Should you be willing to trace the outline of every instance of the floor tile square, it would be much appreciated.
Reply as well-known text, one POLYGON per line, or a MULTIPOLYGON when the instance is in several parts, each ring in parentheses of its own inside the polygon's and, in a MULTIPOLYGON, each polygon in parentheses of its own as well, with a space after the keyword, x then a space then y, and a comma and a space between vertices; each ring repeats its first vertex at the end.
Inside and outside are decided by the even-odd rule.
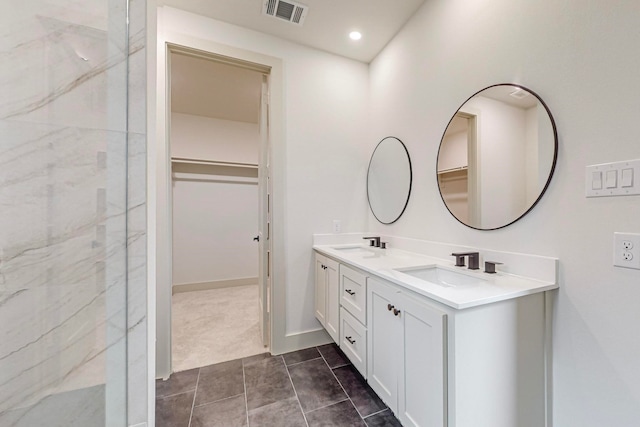
POLYGON ((272 404, 255 409, 249 412, 249 423, 251 427, 305 427, 307 426, 298 401, 295 397, 277 402, 272 404))
POLYGON ((295 397, 294 391, 282 357, 271 357, 246 365, 244 369, 246 387, 247 401, 249 411, 264 406, 283 400, 295 397))
POLYGON ((333 371, 342 386, 358 411, 364 417, 379 412, 387 408, 387 407, 377 395, 353 365, 346 366, 334 369, 333 371))
POLYGON ((191 427, 243 427, 247 426, 247 416, 245 398, 244 394, 236 396, 199 406, 194 407, 191 423, 191 427))
POLYGON ((156 400, 156 427, 188 427, 192 409, 195 390, 185 393, 179 394, 156 400))
POLYGON ((291 378, 304 413, 348 399, 342 388, 325 362, 324 359, 320 358, 300 363, 289 367, 289 371, 291 378))
POLYGON ((269 353, 263 353, 252 356, 246 357, 242 359, 243 366, 246 366, 260 361, 268 358, 277 357, 281 357, 279 356, 273 356, 269 353))
POLYGON ((195 404, 197 406, 234 396, 244 393, 244 382, 242 361, 239 359, 231 361, 200 368, 200 376, 198 382, 195 404))
POLYGON ((339 348, 335 343, 333 343, 317 347, 319 351, 323 357, 326 361, 330 368, 334 368, 350 364, 349 360, 339 348))
POLYGON ((287 366, 309 360, 320 358, 321 356, 318 350, 314 347, 305 349, 289 353, 283 355, 284 361, 287 366))
POLYGON ((306 416, 309 427, 366 427, 365 423, 349 400, 316 410, 306 414, 306 416))
POLYGON ((402 427, 402 426, 398 419, 394 416, 391 410, 387 409, 387 410, 371 416, 365 418, 366 425, 369 427, 402 427))
POLYGON ((188 391, 195 390, 199 371, 199 367, 191 370, 173 373, 166 381, 161 379, 156 380, 156 398, 161 398, 172 395, 182 393, 188 391))

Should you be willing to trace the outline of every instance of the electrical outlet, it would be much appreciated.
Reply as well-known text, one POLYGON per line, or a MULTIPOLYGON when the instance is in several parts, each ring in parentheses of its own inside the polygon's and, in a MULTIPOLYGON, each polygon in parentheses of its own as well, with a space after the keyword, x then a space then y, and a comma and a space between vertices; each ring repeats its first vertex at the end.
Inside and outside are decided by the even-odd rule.
POLYGON ((614 245, 613 262, 614 266, 624 267, 629 268, 640 269, 640 234, 634 233, 626 233, 614 232, 614 245))
POLYGON ((339 220, 333 220, 333 232, 336 233, 341 233, 341 221, 339 220))

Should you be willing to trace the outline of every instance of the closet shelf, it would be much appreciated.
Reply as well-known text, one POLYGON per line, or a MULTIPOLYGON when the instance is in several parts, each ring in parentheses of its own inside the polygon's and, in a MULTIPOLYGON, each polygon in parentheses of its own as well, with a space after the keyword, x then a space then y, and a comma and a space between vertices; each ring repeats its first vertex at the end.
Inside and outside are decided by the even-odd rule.
POLYGON ((220 166, 233 167, 253 169, 258 169, 258 165, 251 163, 228 162, 220 161, 216 161, 197 159, 186 158, 176 157, 172 157, 171 160, 172 163, 187 164, 196 164, 203 165, 220 166))
POLYGON ((468 170, 468 167, 466 166, 461 166, 463 167, 458 167, 447 169, 437 171, 437 173, 438 175, 450 173, 460 171, 464 171, 468 170))

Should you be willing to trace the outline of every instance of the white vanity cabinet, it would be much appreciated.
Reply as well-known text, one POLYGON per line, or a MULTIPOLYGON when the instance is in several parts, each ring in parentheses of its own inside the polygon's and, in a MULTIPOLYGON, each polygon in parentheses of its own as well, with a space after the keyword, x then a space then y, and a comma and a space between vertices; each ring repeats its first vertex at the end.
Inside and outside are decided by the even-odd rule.
POLYGON ((537 427, 545 425, 545 348, 544 293, 539 293, 461 310, 449 307, 382 279, 369 278, 367 282, 368 345, 368 383, 402 421, 403 426, 445 427, 537 427))
POLYGON ((362 375, 366 380, 367 376, 367 342, 368 338, 367 323, 367 276, 363 273, 340 263, 340 268, 339 272, 340 276, 340 305, 341 303, 340 338, 339 345, 344 353, 351 361, 354 366, 362 375))
POLYGON ((446 392, 445 383, 447 374, 445 361, 446 347, 446 322, 447 314, 433 305, 415 298, 397 287, 369 277, 367 284, 368 290, 368 323, 370 331, 368 345, 368 380, 369 384, 398 417, 404 426, 444 426, 446 417, 446 392))
POLYGON ((339 312, 340 308, 339 295, 339 266, 338 262, 320 254, 316 253, 315 256, 315 316, 333 339, 338 343, 340 338, 340 327, 339 312))

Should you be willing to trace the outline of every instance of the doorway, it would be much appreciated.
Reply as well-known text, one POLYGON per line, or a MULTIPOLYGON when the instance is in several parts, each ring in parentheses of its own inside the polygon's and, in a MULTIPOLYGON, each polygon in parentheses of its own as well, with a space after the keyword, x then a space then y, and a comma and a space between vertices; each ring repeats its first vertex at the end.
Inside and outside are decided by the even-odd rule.
POLYGON ((171 371, 175 372, 257 354, 268 351, 270 344, 270 256, 271 252, 270 219, 268 99, 269 69, 255 64, 169 44, 167 55, 168 88, 167 113, 171 190, 169 194, 171 238, 171 371))

